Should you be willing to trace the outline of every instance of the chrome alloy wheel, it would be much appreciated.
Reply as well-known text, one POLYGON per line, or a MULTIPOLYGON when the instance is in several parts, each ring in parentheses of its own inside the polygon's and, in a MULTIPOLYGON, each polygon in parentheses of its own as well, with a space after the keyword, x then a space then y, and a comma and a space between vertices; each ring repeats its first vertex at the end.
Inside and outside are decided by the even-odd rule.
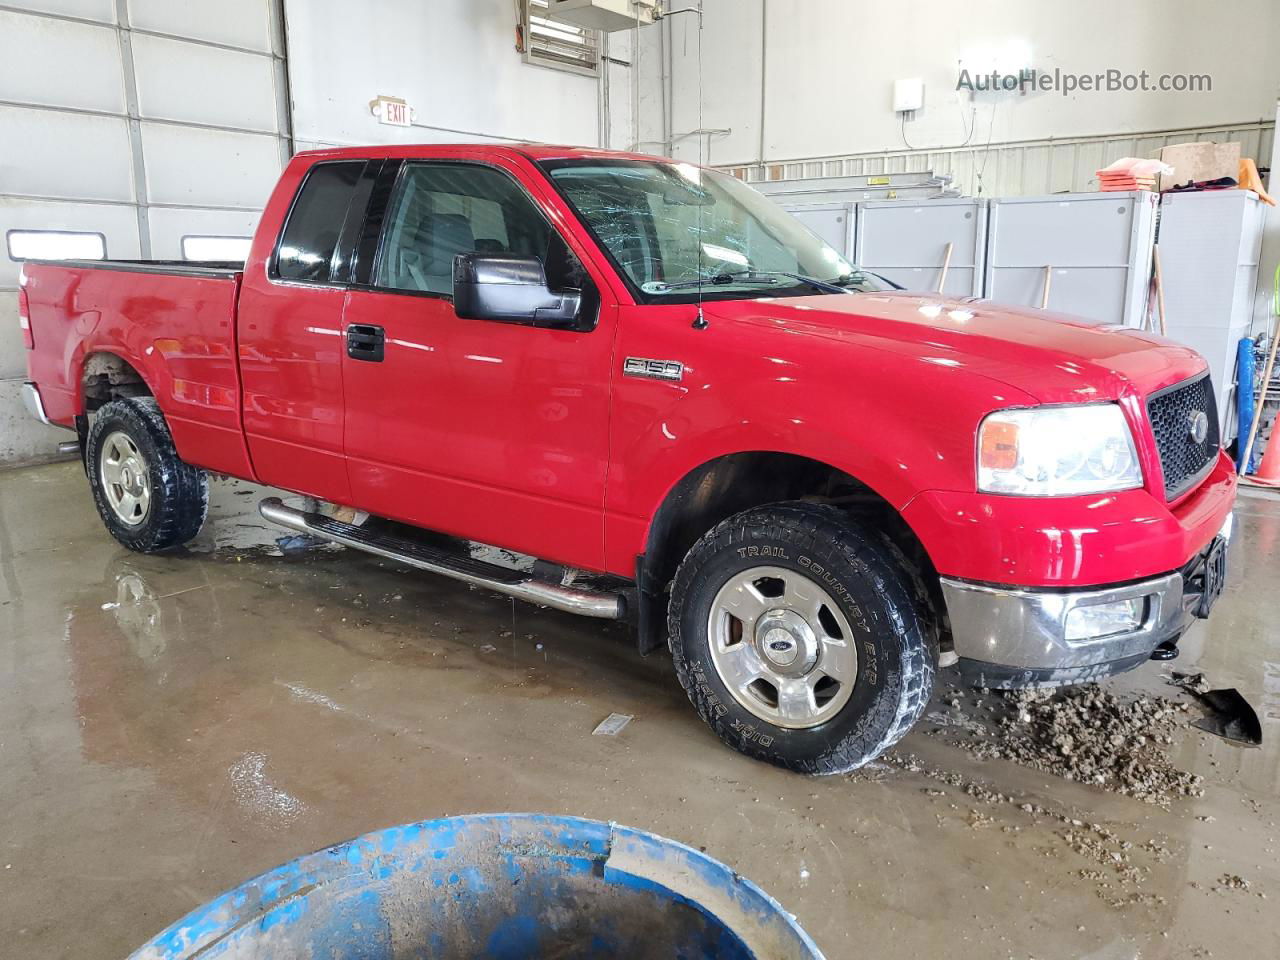
POLYGON ((850 698, 859 667, 853 632, 846 618, 830 595, 812 579, 789 569, 761 565, 736 574, 723 585, 712 602, 708 631, 711 658, 720 678, 736 701, 757 717, 781 728, 802 729, 820 725, 836 715, 850 698))
POLYGON ((109 435, 102 444, 99 460, 100 478, 104 495, 113 512, 123 523, 133 526, 141 525, 148 516, 151 504, 151 487, 148 467, 135 442, 125 432, 117 431, 109 435))

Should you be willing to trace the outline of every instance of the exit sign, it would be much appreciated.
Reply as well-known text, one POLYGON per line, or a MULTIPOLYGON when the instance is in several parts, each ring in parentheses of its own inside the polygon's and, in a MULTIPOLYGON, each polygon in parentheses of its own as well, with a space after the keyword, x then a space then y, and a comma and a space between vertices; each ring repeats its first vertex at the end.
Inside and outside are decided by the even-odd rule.
POLYGON ((392 97, 380 96, 370 102, 370 110, 380 123, 406 127, 411 125, 412 108, 404 99, 392 97))

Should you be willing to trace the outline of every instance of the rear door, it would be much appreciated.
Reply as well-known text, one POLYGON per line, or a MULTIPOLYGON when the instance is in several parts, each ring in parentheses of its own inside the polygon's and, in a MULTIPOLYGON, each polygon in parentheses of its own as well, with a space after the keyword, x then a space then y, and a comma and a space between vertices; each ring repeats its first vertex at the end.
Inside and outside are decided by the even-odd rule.
POLYGON ((320 161, 305 171, 265 271, 248 273, 239 302, 239 352, 242 381, 244 429, 255 472, 262 482, 348 504, 351 494, 343 451, 342 312, 353 247, 373 180, 383 161, 354 160, 320 161))
POLYGON ((553 222, 554 213, 514 163, 459 158, 444 160, 405 160, 393 180, 384 168, 358 258, 363 280, 348 293, 343 319, 346 341, 343 378, 346 401, 345 442, 354 503, 374 513, 578 566, 599 567, 603 551, 603 501, 608 448, 609 381, 616 307, 599 303, 601 284, 553 222), (582 332, 459 318, 452 307, 452 268, 455 255, 472 251, 534 255, 542 259, 552 288, 584 290, 584 308, 597 317, 595 328, 582 332), (366 257, 374 233, 380 238, 376 263, 366 257), (375 212, 382 191, 390 197, 382 215, 375 212))

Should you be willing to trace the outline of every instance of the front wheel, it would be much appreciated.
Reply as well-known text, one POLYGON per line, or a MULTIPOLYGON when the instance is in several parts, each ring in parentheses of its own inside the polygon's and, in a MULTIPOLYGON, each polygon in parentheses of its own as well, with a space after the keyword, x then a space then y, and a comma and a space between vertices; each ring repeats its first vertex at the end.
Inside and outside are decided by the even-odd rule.
POLYGON ((700 715, 727 744, 752 757, 804 773, 831 774, 857 769, 897 742, 920 717, 931 695, 938 656, 937 637, 924 610, 924 592, 899 551, 881 533, 853 522, 833 507, 789 502, 747 511, 720 523, 697 542, 676 572, 669 609, 671 645, 678 677, 700 715))
POLYGON ((149 553, 186 543, 198 533, 207 514, 208 488, 205 473, 179 459, 168 428, 153 398, 132 398, 109 402, 96 413, 88 434, 86 446, 88 473, 95 503, 107 529, 117 541, 132 550, 149 553))

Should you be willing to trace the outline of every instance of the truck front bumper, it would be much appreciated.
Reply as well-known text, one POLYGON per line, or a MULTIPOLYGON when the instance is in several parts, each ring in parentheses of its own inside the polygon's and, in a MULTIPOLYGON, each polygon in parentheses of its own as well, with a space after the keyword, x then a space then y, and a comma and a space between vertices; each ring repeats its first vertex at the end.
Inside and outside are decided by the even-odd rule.
POLYGON ((1084 683, 1130 669, 1149 659, 1157 646, 1179 639, 1196 618, 1204 618, 1221 591, 1225 568, 1225 554, 1233 526, 1230 514, 1216 537, 1177 572, 1133 582, 1080 589, 1032 588, 986 584, 945 577, 941 580, 961 675, 978 687, 1003 688, 1084 683), (1112 630, 1097 613, 1132 619, 1112 630))

